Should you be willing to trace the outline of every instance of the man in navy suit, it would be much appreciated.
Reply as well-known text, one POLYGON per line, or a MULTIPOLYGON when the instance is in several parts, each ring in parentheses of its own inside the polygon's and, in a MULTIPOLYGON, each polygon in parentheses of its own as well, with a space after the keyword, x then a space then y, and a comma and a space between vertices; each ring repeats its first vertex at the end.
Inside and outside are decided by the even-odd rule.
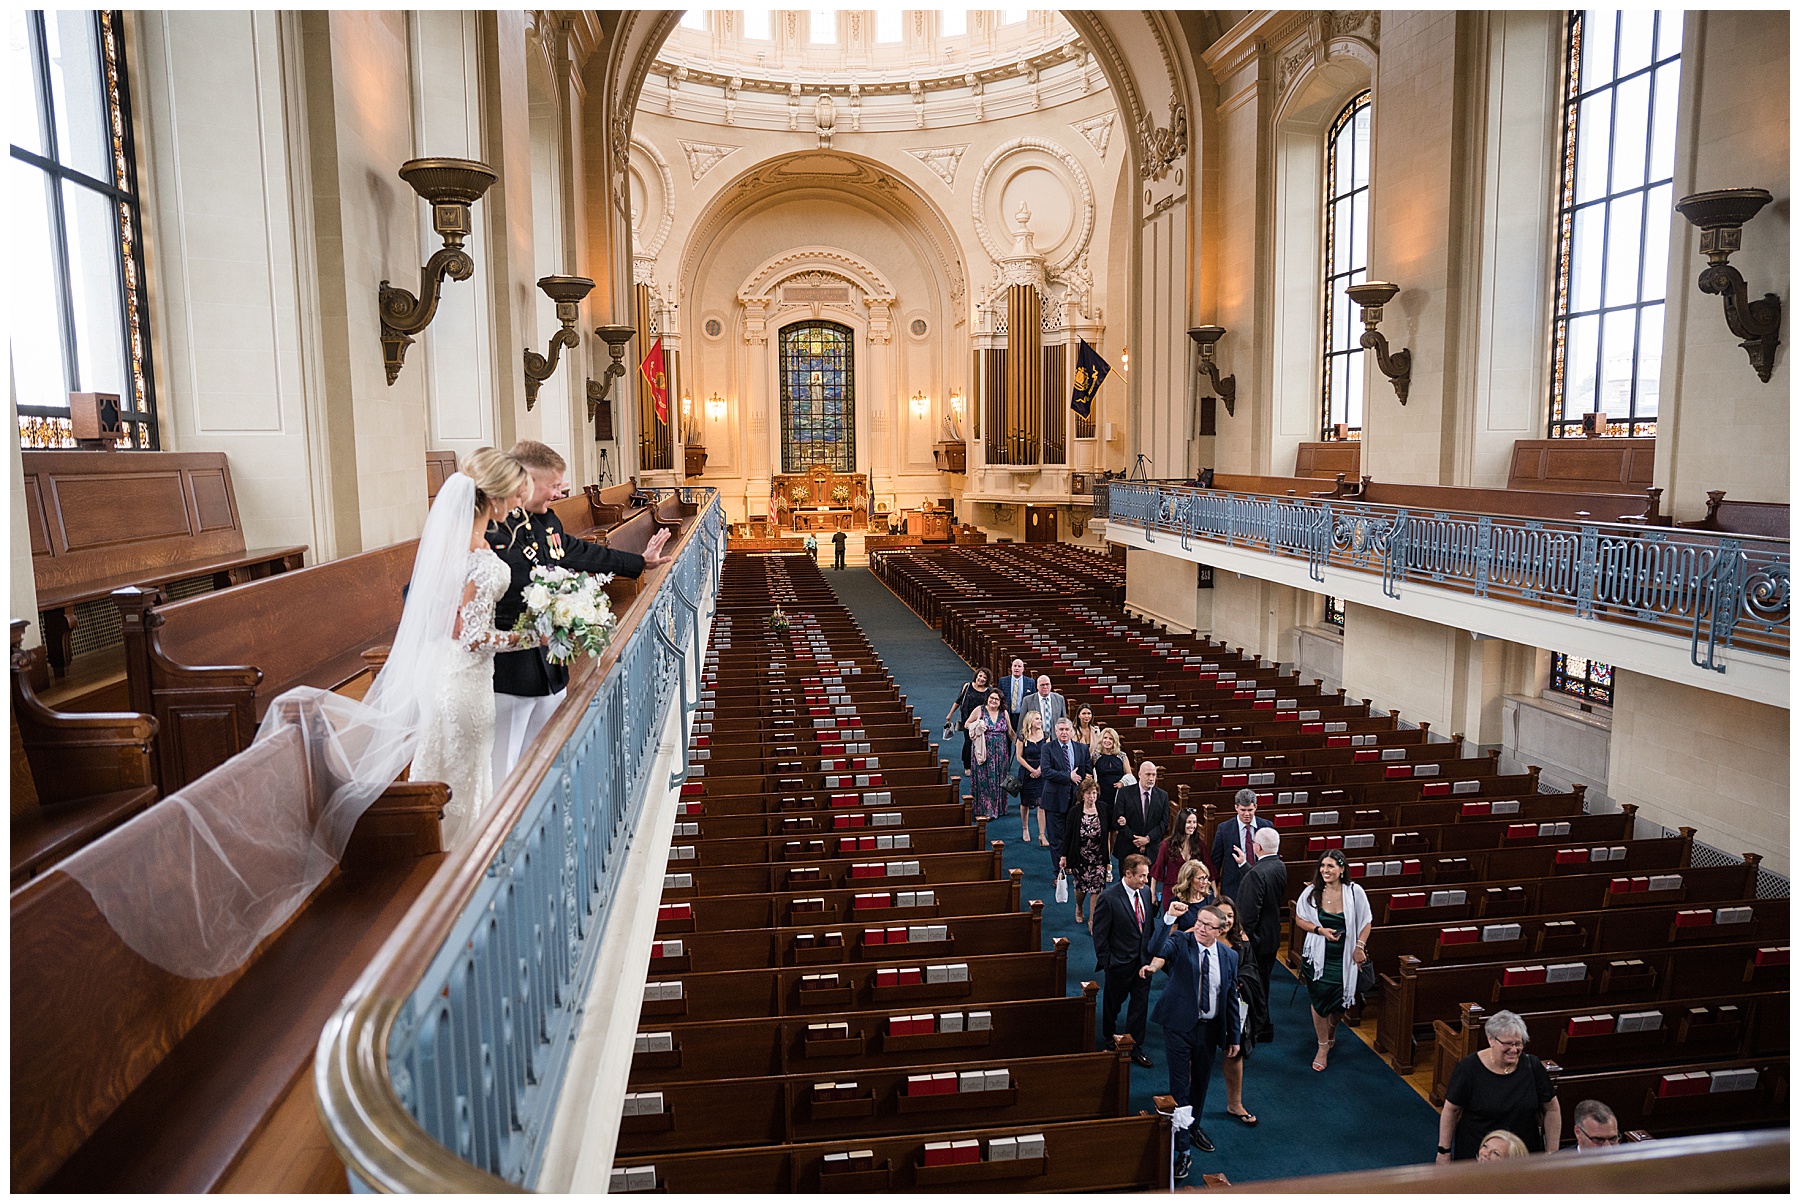
POLYGON ((1227 925, 1223 911, 1210 906, 1201 909, 1193 928, 1180 932, 1174 926, 1188 907, 1176 899, 1150 935, 1151 971, 1166 966, 1169 976, 1152 1016, 1163 1029, 1168 1060, 1170 1093, 1178 1106, 1191 1106, 1194 1122, 1189 1129, 1176 1131, 1176 1180, 1186 1177, 1191 1166, 1190 1146, 1211 1154, 1215 1147, 1198 1123, 1215 1060, 1221 1051, 1229 1058, 1237 1054, 1242 1036, 1237 984, 1239 961, 1237 953, 1216 940, 1227 925))
POLYGON ((1020 658, 1014 657, 1011 662, 1009 675, 1001 680, 1001 689, 1003 705, 1009 714, 1015 736, 1021 736, 1021 710, 1026 701, 1031 698, 1036 688, 1033 680, 1025 676, 1025 662, 1020 658))
POLYGON ((1236 818, 1221 823, 1215 834, 1212 850, 1212 871, 1222 894, 1237 902, 1242 872, 1258 858, 1253 845, 1255 831, 1274 826, 1268 821, 1257 817, 1257 799, 1254 791, 1246 788, 1238 790, 1234 799, 1236 818))
POLYGON ((1043 786, 1041 804, 1046 818, 1046 838, 1050 840, 1052 849, 1060 848, 1063 840, 1065 817, 1074 796, 1074 791, 1084 777, 1092 773, 1091 754, 1087 745, 1073 740, 1073 726, 1065 716, 1054 723, 1054 738, 1045 742, 1041 757, 1041 765, 1043 786))
POLYGON ((1148 944, 1160 924, 1148 888, 1150 861, 1144 857, 1132 854, 1125 859, 1124 874, 1096 897, 1093 908, 1093 934, 1097 956, 1097 969, 1103 973, 1102 1022, 1103 1047, 1113 1046, 1120 1003, 1127 1003, 1126 1028, 1134 1043, 1133 1062, 1147 1068, 1154 1065, 1144 1049, 1150 976, 1148 944))

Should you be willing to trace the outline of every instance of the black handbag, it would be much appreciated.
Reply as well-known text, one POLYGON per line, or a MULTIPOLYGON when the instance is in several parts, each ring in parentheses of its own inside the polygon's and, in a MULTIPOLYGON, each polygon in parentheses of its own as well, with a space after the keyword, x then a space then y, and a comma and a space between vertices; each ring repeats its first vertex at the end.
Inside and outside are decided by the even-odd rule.
POLYGON ((1003 780, 1001 784, 1004 791, 1010 796, 1018 796, 1022 788, 1022 784, 1017 774, 1009 773, 1003 780))
POLYGON ((1357 966, 1356 998, 1360 1001, 1379 994, 1379 980, 1371 960, 1366 960, 1357 966))

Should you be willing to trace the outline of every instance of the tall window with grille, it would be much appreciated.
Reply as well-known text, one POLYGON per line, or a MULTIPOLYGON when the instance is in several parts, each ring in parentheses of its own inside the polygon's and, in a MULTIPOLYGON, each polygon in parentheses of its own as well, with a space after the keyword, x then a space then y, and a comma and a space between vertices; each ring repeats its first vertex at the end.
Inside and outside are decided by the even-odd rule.
POLYGON ((800 473, 821 462, 842 473, 855 472, 853 332, 849 326, 827 321, 797 323, 783 328, 779 337, 780 397, 783 473, 800 473))
POLYGON ((1549 689, 1589 703, 1611 706, 1613 699, 1613 670, 1610 664, 1559 652, 1552 653, 1552 669, 1549 689))
POLYGON ((1569 13, 1552 357, 1550 437, 1581 436, 1583 413, 1603 413, 1602 433, 1617 436, 1654 436, 1658 405, 1673 192, 1672 186, 1683 13, 1588 10, 1569 13))
POLYGON ((72 392, 116 394, 129 447, 158 447, 150 345, 146 323, 141 227, 121 16, 116 11, 10 11, 5 17, 7 32, 5 87, 10 154, 7 194, 14 256, 7 278, 8 325, 22 447, 73 447, 68 395, 72 392))
POLYGON ((1327 137, 1324 218, 1324 318, 1322 435, 1330 440, 1339 424, 1346 426, 1354 437, 1360 437, 1363 408, 1364 370, 1356 307, 1344 293, 1344 288, 1367 279, 1371 94, 1365 91, 1350 101, 1334 120, 1327 137))

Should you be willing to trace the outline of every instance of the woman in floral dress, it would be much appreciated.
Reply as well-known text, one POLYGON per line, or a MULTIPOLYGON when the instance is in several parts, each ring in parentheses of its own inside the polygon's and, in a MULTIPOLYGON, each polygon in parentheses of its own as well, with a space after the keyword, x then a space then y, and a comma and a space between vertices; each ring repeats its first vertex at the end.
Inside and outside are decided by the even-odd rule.
POLYGON ((1065 835, 1058 868, 1069 876, 1074 895, 1076 923, 1087 923, 1091 930, 1092 908, 1089 904, 1085 920, 1082 913, 1084 903, 1105 889, 1110 862, 1107 851, 1106 834, 1110 828, 1106 811, 1099 803, 1099 782, 1090 775, 1081 783, 1079 805, 1072 809, 1065 824, 1065 835))
POLYGON ((973 783, 973 817, 993 820, 1005 814, 1008 797, 1002 785, 1012 763, 1010 720, 1002 705, 1000 691, 989 690, 985 704, 969 717, 966 727, 974 753, 971 771, 973 783))

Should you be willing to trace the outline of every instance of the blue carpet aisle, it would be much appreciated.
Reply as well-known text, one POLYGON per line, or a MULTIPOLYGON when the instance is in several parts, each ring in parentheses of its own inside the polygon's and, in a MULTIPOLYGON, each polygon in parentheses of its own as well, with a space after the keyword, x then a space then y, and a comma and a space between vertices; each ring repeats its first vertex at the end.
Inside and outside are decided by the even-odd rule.
MULTIPOLYGON (((1347 1028, 1342 1028, 1327 1072, 1315 1075, 1309 1065, 1316 1048, 1306 994, 1283 967, 1276 966, 1271 994, 1277 1040, 1254 1051, 1246 1066, 1245 1107, 1260 1119, 1253 1130, 1224 1115, 1225 1088, 1216 1070, 1201 1123, 1218 1148, 1214 1156, 1196 1154, 1191 1184, 1198 1185, 1200 1173, 1224 1172, 1233 1182, 1428 1162, 1436 1143, 1437 1112, 1347 1028)), ((935 742, 941 736, 943 715, 971 672, 970 667, 867 569, 827 570, 823 575, 853 613, 935 742)), ((1084 978, 1095 980, 1092 938, 1074 922, 1072 904, 1055 904, 1051 850, 1018 841, 1016 802, 1010 814, 988 824, 989 837, 1006 840, 1005 866, 1024 870, 1024 898, 1045 900, 1045 944, 1059 936, 1070 940, 1068 992, 1076 995, 1084 978)), ((1145 1045, 1155 1068, 1133 1068, 1132 1106, 1150 1110, 1152 1095, 1168 1090, 1161 1031, 1152 1023, 1145 1045)), ((962 774, 960 737, 943 748, 954 774, 962 774)), ((1163 979, 1159 975, 1151 997, 1153 1007, 1163 979)))

